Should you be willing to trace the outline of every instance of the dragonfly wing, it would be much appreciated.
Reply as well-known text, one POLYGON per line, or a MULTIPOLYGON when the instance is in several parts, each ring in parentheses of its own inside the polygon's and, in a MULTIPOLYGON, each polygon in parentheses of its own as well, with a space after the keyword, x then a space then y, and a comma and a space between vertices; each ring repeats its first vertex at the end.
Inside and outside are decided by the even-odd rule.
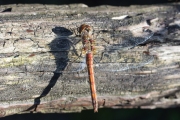
MULTIPOLYGON (((143 44, 144 43, 150 38, 153 36, 153 33, 148 33, 150 34, 146 33, 148 34, 141 34, 145 36, 138 36, 134 37, 136 36, 129 38, 125 39, 125 42, 118 46, 120 47, 116 48, 117 51, 118 49, 121 50, 125 50, 130 49, 139 45, 139 44, 143 44)), ((113 48, 114 50, 113 46, 109 49, 112 49, 113 48)))
POLYGON ((68 63, 64 71, 62 72, 79 72, 85 69, 86 66, 85 59, 83 59, 85 60, 80 63, 76 63, 68 62, 68 63))
POLYGON ((54 57, 56 65, 57 66, 55 71, 56 73, 61 72, 59 73, 73 72, 77 72, 81 71, 86 67, 85 58, 86 57, 82 57, 81 52, 82 52, 81 47, 80 45, 75 45, 77 42, 79 40, 74 37, 68 37, 60 36, 56 38, 49 44, 50 50, 50 52, 54 57))
POLYGON ((153 61, 154 57, 153 56, 145 55, 141 50, 141 53, 137 55, 137 51, 133 51, 133 49, 130 49, 144 43, 152 37, 154 33, 152 31, 148 30, 144 30, 144 28, 140 27, 141 28, 136 28, 132 30, 125 30, 117 31, 119 30, 113 31, 100 32, 102 34, 96 37, 102 39, 97 40, 97 45, 96 47, 98 52, 99 52, 97 56, 95 57, 95 61, 97 61, 97 64, 95 65, 95 69, 103 71, 121 71, 136 68, 141 67, 153 61), (100 42, 104 44, 102 46, 100 43, 100 42), (98 48, 100 48, 102 49, 98 51, 98 48), (107 36, 109 36, 109 40, 108 38, 107 36))
POLYGON ((130 31, 131 30, 126 31, 128 30, 121 31, 123 30, 119 31, 101 32, 101 34, 97 36, 97 43, 99 47, 100 43, 104 43, 105 44, 101 44, 106 51, 125 51, 135 47, 141 44, 143 44, 151 38, 154 34, 154 33, 149 30, 145 31, 141 28, 139 28, 135 29, 130 31))
POLYGON ((125 52, 121 52, 111 53, 112 52, 107 53, 107 52, 102 54, 101 58, 95 57, 94 59, 96 63, 94 65, 95 70, 98 71, 98 70, 103 71, 107 71, 114 72, 123 71, 125 70, 138 68, 150 63, 154 60, 154 56, 148 55, 143 54, 145 53, 140 53, 140 54, 134 51, 129 51, 125 52))
POLYGON ((103 63, 95 64, 95 69, 102 71, 106 71, 115 72, 122 71, 135 68, 138 68, 150 63, 154 60, 154 57, 153 56, 149 56, 142 61, 138 63, 103 63))

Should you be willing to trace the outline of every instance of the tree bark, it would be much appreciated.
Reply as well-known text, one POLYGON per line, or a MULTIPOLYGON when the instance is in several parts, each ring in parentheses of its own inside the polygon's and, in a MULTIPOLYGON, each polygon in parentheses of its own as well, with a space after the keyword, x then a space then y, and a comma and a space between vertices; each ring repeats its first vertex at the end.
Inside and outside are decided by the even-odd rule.
POLYGON ((179 3, 143 6, 116 7, 110 6, 100 6, 91 8, 83 4, 59 5, 29 5, 31 4, 6 5, 0 6, 1 13, 0 14, 0 77, 0 116, 6 116, 11 114, 28 112, 32 111, 46 113, 75 112, 79 112, 86 109, 92 109, 92 104, 90 96, 90 91, 86 69, 80 71, 81 68, 74 72, 69 72, 67 66, 74 65, 80 65, 80 60, 82 49, 82 44, 79 37, 78 28, 81 24, 88 24, 92 26, 94 30, 94 38, 98 46, 95 47, 95 58, 105 58, 116 53, 114 57, 120 56, 120 63, 129 62, 131 66, 132 61, 139 63, 142 56, 148 56, 147 63, 137 64, 141 66, 119 72, 115 71, 111 72, 95 70, 95 77, 99 108, 107 107, 110 108, 137 108, 137 107, 150 109, 157 108, 165 108, 176 107, 180 105, 180 71, 179 67, 180 55, 179 47, 180 43, 180 24, 179 3), (115 50, 111 48, 118 46, 118 42, 127 43, 124 38, 125 34, 130 38, 140 36, 140 38, 146 37, 131 29, 141 28, 145 31, 151 31, 152 35, 146 35, 149 37, 146 42, 138 43, 138 46, 131 43, 125 44, 122 49, 118 48, 115 50), (105 46, 113 53, 105 54, 97 50, 101 47, 104 50, 105 46))

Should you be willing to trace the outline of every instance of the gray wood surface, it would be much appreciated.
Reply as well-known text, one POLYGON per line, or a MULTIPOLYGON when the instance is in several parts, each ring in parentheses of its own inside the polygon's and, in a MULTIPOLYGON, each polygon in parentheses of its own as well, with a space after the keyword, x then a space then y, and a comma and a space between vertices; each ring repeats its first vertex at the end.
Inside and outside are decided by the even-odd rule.
POLYGON ((92 108, 88 78, 86 69, 75 72, 69 72, 67 66, 74 65, 79 65, 81 61, 82 44, 79 40, 78 29, 80 25, 85 23, 91 25, 94 29, 94 36, 96 41, 95 60, 103 58, 104 62, 112 62, 117 56, 120 59, 114 63, 118 65, 127 65, 127 63, 139 66, 139 67, 123 71, 102 71, 95 68, 95 75, 98 98, 99 108, 137 108, 137 107, 150 109, 157 108, 163 108, 178 107, 180 104, 180 74, 180 53, 179 49, 180 41, 180 7, 179 3, 164 4, 147 6, 139 6, 119 7, 107 6, 89 7, 83 4, 59 5, 42 5, 38 4, 28 5, 21 4, 15 5, 6 5, 0 6, 0 41, 0 116, 6 116, 11 114, 28 112, 30 111, 46 113, 77 112, 92 108), (150 37, 147 41, 143 41, 135 45, 137 38, 144 39, 150 37), (105 53, 101 52, 106 48, 112 52, 105 53), (151 32, 145 32, 142 34, 137 30, 143 30, 151 32), (13 9, 8 12, 4 11, 9 8, 13 9), (133 42, 129 41, 136 38, 133 42))

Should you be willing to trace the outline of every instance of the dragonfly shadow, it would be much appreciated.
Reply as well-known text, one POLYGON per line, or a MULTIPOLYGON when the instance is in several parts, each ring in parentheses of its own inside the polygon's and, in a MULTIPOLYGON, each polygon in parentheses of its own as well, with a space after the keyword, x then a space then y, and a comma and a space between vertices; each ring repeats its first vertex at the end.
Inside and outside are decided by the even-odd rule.
POLYGON ((57 81, 62 74, 62 72, 65 68, 67 65, 69 60, 68 59, 68 52, 70 49, 71 43, 67 37, 73 33, 67 29, 63 27, 56 27, 51 30, 58 36, 48 45, 50 49, 50 51, 48 52, 52 53, 55 59, 56 69, 53 73, 55 73, 54 74, 49 82, 49 83, 44 89, 40 95, 40 96, 34 99, 34 103, 31 107, 24 111, 28 111, 32 110, 36 111, 37 107, 41 102, 41 98, 46 96, 51 90, 51 88, 53 88, 57 82, 57 81))

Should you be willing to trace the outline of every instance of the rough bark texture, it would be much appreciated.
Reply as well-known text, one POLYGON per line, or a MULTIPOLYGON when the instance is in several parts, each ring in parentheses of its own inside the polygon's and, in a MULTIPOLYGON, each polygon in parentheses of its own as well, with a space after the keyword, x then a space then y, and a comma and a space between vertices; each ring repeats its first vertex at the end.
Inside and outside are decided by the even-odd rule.
POLYGON ((142 67, 118 72, 103 72, 97 69, 95 75, 98 98, 99 108, 107 107, 114 108, 149 108, 147 109, 178 107, 180 104, 180 71, 179 67, 180 63, 180 53, 179 49, 180 41, 180 4, 170 4, 146 6, 115 7, 111 6, 102 6, 90 8, 83 4, 63 5, 10 5, 0 6, 0 40, 0 116, 5 116, 16 113, 20 113, 34 111, 46 113, 63 112, 79 112, 86 109, 92 109, 88 79, 87 73, 86 69, 81 71, 73 72, 67 72, 69 71, 65 68, 71 64, 79 65, 78 61, 81 56, 81 52, 82 44, 79 37, 77 28, 83 23, 90 24, 94 29, 94 34, 97 43, 95 57, 100 59, 115 54, 115 57, 120 56, 119 63, 130 62, 130 66, 133 61, 137 63, 141 62, 142 55, 147 54, 146 60, 141 64, 137 64, 142 67), (140 38, 148 37, 137 32, 132 33, 134 28, 143 28, 151 31, 154 36, 149 35, 149 40, 138 46, 129 43, 120 49, 115 45, 119 45, 119 41, 125 43, 125 34, 131 38, 137 36, 140 38), (104 46, 109 49, 114 49, 108 54, 102 55, 98 48, 104 49, 104 46))

